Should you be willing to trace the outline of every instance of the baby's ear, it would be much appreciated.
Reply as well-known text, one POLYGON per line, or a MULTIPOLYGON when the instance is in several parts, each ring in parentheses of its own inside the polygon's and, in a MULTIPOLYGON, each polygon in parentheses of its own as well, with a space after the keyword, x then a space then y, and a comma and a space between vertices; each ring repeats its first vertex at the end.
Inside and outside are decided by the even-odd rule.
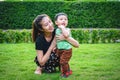
POLYGON ((56 20, 55 22, 56 26, 58 24, 56 20))

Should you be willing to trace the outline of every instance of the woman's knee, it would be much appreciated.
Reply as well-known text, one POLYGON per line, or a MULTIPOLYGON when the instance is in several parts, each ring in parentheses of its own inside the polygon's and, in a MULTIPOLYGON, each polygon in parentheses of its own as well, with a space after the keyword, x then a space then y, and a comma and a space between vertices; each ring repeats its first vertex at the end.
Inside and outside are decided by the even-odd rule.
POLYGON ((38 63, 42 66, 44 66, 45 63, 41 61, 41 62, 38 63))

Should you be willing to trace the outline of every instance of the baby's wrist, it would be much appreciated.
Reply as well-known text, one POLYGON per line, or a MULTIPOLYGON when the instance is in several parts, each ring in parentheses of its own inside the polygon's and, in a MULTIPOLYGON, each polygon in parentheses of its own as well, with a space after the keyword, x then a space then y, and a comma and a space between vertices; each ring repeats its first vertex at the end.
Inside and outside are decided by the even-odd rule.
POLYGON ((61 25, 62 26, 57 26, 61 29, 65 28, 65 27, 61 25))
POLYGON ((70 36, 66 36, 68 37, 65 37, 65 40, 69 40, 70 36))

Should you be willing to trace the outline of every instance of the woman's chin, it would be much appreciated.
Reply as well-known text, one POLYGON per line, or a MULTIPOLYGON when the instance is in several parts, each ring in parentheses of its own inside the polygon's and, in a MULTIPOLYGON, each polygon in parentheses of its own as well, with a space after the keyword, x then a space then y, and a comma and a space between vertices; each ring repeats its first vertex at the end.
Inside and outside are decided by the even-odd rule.
POLYGON ((52 32, 55 30, 53 29, 48 30, 51 32, 52 32))

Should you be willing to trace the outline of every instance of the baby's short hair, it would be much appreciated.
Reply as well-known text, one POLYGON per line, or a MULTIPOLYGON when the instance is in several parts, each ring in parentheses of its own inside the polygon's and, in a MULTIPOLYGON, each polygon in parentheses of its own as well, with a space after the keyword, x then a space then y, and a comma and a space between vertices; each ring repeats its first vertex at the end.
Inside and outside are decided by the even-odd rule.
POLYGON ((57 13, 54 18, 55 20, 56 21, 58 17, 58 16, 65 15, 67 18, 68 16, 66 13, 62 12, 59 13, 57 13))

